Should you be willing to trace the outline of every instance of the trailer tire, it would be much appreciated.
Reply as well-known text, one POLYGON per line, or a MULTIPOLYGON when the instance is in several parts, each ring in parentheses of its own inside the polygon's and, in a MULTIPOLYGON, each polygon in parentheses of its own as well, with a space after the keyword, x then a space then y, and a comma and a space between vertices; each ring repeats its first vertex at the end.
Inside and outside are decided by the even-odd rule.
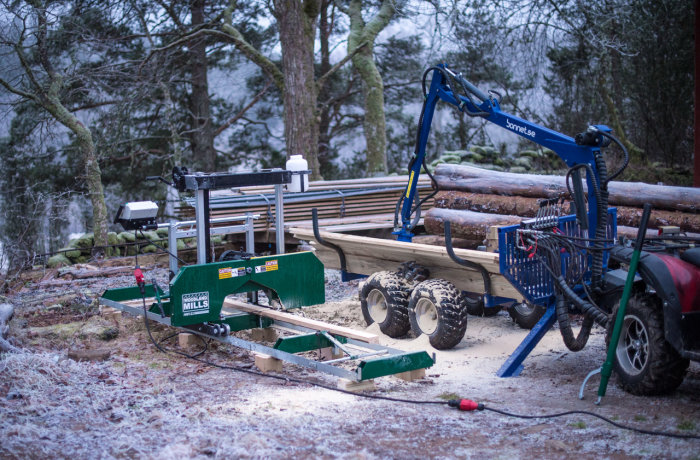
POLYGON ((507 309, 510 316, 517 325, 524 329, 532 329, 537 324, 544 314, 546 310, 545 307, 538 305, 533 305, 528 302, 523 302, 519 303, 516 303, 507 309))
MULTIPOLYGON (((682 383, 690 361, 682 358, 674 348, 665 340, 664 331, 663 310, 653 297, 638 293, 629 299, 618 345, 615 351, 614 367, 619 385, 627 392, 637 395, 660 395, 672 392, 682 383)), ((613 309, 612 320, 608 322, 606 342, 609 346, 619 305, 613 309)))
POLYGON ((361 311, 368 326, 377 322, 382 333, 393 338, 401 337, 407 334, 410 329, 410 324, 408 316, 408 302, 411 286, 405 279, 394 272, 383 271, 372 274, 364 283, 360 291, 361 311))
POLYGON ((468 312, 462 293, 453 284, 448 281, 440 279, 430 279, 420 283, 414 288, 410 298, 408 309, 411 326, 415 333, 428 335, 430 343, 434 348, 442 350, 452 348, 460 342, 466 333, 468 312))
POLYGON ((484 300, 484 296, 473 297, 464 293, 463 300, 466 306, 467 311, 470 315, 482 317, 491 317, 496 315, 500 312, 501 308, 500 306, 497 306, 489 308, 485 308, 484 300))

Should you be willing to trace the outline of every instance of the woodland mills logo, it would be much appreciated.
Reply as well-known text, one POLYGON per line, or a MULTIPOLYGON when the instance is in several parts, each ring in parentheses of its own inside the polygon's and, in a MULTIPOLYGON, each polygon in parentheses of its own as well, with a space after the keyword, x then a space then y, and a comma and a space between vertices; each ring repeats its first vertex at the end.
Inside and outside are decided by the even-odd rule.
POLYGON ((188 316, 209 313, 209 291, 203 292, 187 294, 183 294, 182 299, 182 304, 183 316, 188 316))
POLYGON ((533 130, 526 128, 528 127, 518 125, 511 122, 507 118, 506 123, 506 127, 511 130, 517 133, 525 135, 530 137, 535 138, 536 134, 533 130))

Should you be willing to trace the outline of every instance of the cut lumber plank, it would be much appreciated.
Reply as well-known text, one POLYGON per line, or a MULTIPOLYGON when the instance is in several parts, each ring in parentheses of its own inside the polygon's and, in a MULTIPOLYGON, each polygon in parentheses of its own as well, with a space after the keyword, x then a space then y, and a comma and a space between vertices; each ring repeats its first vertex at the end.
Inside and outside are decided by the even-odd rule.
POLYGON ((401 373, 395 374, 393 376, 405 381, 410 382, 424 378, 426 374, 425 368, 421 368, 423 369, 418 369, 410 371, 403 372, 401 373))
POLYGON ((268 355, 256 353, 255 352, 254 357, 255 365, 259 371, 265 373, 270 372, 281 373, 283 369, 283 363, 281 360, 268 355))
MULTIPOLYGON (((483 295, 483 279, 479 272, 459 265, 452 261, 444 247, 382 239, 326 232, 320 232, 323 239, 341 247, 346 255, 347 268, 349 272, 368 275, 382 270, 396 270, 402 262, 415 261, 429 269, 431 278, 442 278, 453 282, 459 289, 483 295)), ((473 250, 455 248, 456 256, 482 264, 491 274, 492 294, 518 300, 523 296, 499 273, 499 254, 473 250)), ((292 228, 292 233, 297 238, 311 241, 317 256, 326 268, 340 269, 338 254, 333 250, 317 243, 310 228, 292 228)))
POLYGON ((354 381, 342 378, 338 379, 337 388, 347 391, 355 392, 368 391, 375 391, 377 388, 374 380, 354 381))
MULTIPOLYGON (((366 237, 320 231, 321 237, 332 243, 342 244, 343 248, 351 248, 360 253, 371 253, 377 255, 395 254, 399 257, 395 260, 415 260, 410 257, 423 255, 436 256, 450 260, 445 248, 437 246, 366 237)), ((457 255, 485 265, 491 268, 494 273, 498 273, 498 254, 466 249, 454 249, 457 255)), ((296 238, 315 241, 312 229, 303 228, 292 228, 291 231, 296 238)))
MULTIPOLYGON (((440 190, 460 190, 486 194, 511 195, 552 198, 568 194, 564 176, 521 174, 492 171, 465 165, 440 164, 436 167, 435 176, 440 190)), ((642 208, 645 202, 651 203, 653 208, 691 212, 698 212, 700 204, 700 188, 652 185, 639 182, 610 182, 608 186, 609 194, 609 205, 622 205, 642 208)))
POLYGON ((193 346, 197 344, 199 340, 195 334, 187 333, 178 333, 178 343, 181 348, 188 348, 193 346))
POLYGON ((306 318, 286 312, 278 311, 263 307, 251 304, 229 297, 224 300, 223 306, 245 312, 252 313, 269 318, 321 331, 326 331, 332 334, 336 334, 357 340, 369 343, 378 343, 378 336, 374 334, 369 333, 306 318))

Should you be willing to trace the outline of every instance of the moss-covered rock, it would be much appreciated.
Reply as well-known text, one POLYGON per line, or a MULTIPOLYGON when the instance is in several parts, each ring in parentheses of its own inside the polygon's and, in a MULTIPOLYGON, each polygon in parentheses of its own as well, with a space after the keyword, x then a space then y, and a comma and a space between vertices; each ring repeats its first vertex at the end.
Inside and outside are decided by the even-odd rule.
POLYGON ((60 249, 60 251, 66 251, 62 253, 66 256, 66 257, 70 259, 74 259, 80 257, 82 252, 78 249, 74 249, 69 247, 67 247, 65 248, 60 249))
POLYGON ((48 259, 47 264, 48 268, 59 268, 59 267, 71 265, 71 260, 63 254, 56 254, 48 259))
POLYGON ((144 241, 148 241, 148 240, 157 242, 161 239, 158 235, 156 231, 147 231, 143 233, 139 232, 139 240, 144 241))
POLYGON ((527 156, 520 156, 522 157, 515 158, 513 161, 513 165, 519 167, 526 168, 524 169, 528 170, 532 169, 533 163, 531 158, 527 156))
POLYGON ((440 158, 445 162, 443 163, 452 164, 460 164, 461 162, 461 158, 459 157, 454 157, 450 156, 446 157, 444 156, 440 158))
POLYGON ((523 150, 518 153, 518 157, 522 157, 539 158, 543 156, 541 153, 535 150, 523 150))
POLYGON ((158 228, 156 231, 157 235, 161 238, 167 238, 169 233, 168 228, 158 228))
POLYGON ((183 250, 187 248, 187 246, 184 240, 180 239, 178 239, 177 242, 177 249, 178 251, 183 250))
POLYGON ((528 171, 527 169, 521 166, 512 166, 509 171, 513 173, 517 173, 521 174, 529 172, 528 171))
POLYGON ((134 236, 133 232, 127 232, 126 231, 119 233, 118 236, 123 242, 135 242, 136 240, 135 236, 134 236))
POLYGON ((154 245, 150 244, 146 246, 140 249, 141 254, 142 253, 156 253, 157 251, 157 247, 154 245))
POLYGON ((79 238, 71 240, 68 246, 70 247, 82 249, 88 249, 93 247, 94 243, 94 236, 91 232, 79 238))

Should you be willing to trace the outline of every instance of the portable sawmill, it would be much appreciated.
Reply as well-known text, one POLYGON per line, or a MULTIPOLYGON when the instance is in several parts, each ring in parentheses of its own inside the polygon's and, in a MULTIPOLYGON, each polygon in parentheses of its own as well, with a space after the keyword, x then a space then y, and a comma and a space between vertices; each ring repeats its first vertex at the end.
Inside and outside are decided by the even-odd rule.
MULTIPOLYGON (((418 371, 431 366, 435 361, 425 352, 405 352, 378 345, 374 335, 304 318, 286 311, 291 309, 325 303, 324 267, 311 251, 284 254, 284 237, 283 186, 291 182, 294 174, 308 174, 309 171, 291 171, 279 169, 239 173, 190 173, 184 168, 174 168, 171 182, 163 178, 156 178, 184 192, 195 193, 195 221, 159 225, 169 229, 171 279, 167 288, 163 288, 153 279, 147 284, 147 275, 135 264, 135 286, 107 290, 99 300, 102 305, 130 313, 204 337, 239 347, 280 360, 311 368, 353 381, 361 381, 383 376, 418 371), (209 194, 211 190, 273 184, 275 188, 275 226, 278 253, 264 256, 255 253, 253 220, 256 216, 248 215, 224 219, 210 219, 209 194), (227 251, 215 262, 210 241, 211 234, 246 232, 246 251, 227 251), (193 236, 197 239, 197 261, 196 265, 178 266, 176 239, 193 236), (273 330, 283 333, 271 346, 237 337, 233 332, 256 329, 273 330), (246 299, 228 297, 235 294, 245 294, 246 299), (238 220, 244 224, 224 225, 238 220), (325 350, 329 353, 307 353, 325 350)), ((135 233, 159 227, 156 222, 157 206, 151 202, 126 203, 118 212, 115 221, 135 233)))

